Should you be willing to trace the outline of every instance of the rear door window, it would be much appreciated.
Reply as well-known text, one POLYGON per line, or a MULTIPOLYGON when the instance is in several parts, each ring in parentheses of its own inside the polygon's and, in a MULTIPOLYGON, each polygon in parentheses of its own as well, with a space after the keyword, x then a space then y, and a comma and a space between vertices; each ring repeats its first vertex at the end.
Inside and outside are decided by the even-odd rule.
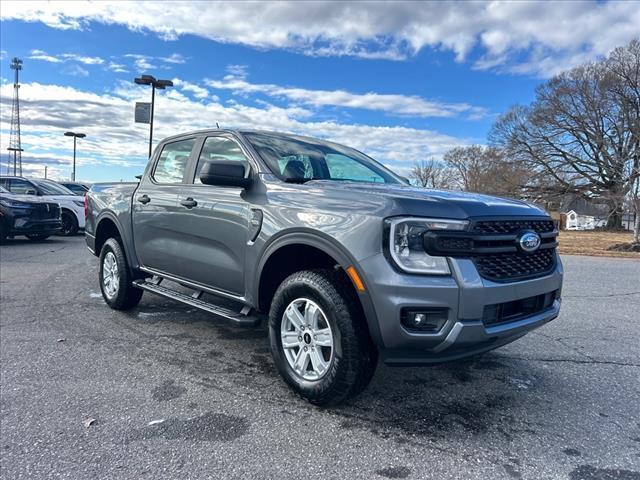
POLYGON ((156 165, 153 175, 153 179, 158 183, 168 184, 177 183, 182 183, 188 161, 197 139, 193 138, 169 143, 164 146, 156 165))

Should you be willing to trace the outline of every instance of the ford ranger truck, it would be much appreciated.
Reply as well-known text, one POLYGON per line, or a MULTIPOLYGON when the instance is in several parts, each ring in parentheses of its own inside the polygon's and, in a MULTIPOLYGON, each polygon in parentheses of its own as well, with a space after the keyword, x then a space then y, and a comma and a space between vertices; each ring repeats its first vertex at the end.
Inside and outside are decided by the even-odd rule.
POLYGON ((558 233, 551 218, 542 209, 524 202, 477 194, 417 188, 361 152, 336 143, 294 135, 259 131, 214 129, 177 135, 161 140, 138 183, 94 185, 87 196, 86 241, 91 252, 99 258, 99 282, 105 302, 115 310, 135 308, 145 290, 205 310, 236 324, 254 327, 266 322, 274 363, 286 383, 301 396, 316 405, 336 404, 361 392, 371 380, 379 360, 391 366, 426 365, 452 361, 486 352, 511 342, 559 315, 563 270, 556 250, 558 233))

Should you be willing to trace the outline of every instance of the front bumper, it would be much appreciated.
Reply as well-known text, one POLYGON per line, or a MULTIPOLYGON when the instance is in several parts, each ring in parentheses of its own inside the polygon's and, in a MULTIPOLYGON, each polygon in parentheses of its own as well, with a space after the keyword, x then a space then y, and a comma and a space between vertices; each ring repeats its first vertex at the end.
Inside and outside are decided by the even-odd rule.
POLYGON ((8 236, 29 235, 51 235, 55 234, 61 230, 62 226, 60 219, 53 219, 33 220, 26 217, 18 217, 10 219, 5 223, 6 233, 8 236))
POLYGON ((495 283, 481 278, 471 260, 465 259, 450 259, 452 276, 407 275, 396 271, 382 254, 361 261, 360 266, 365 279, 372 308, 365 310, 373 338, 379 345, 383 362, 393 365, 432 364, 455 360, 484 352, 506 344, 558 317, 561 302, 560 297, 563 272, 559 257, 556 269, 548 276, 509 283, 495 283), (512 321, 489 326, 483 323, 484 306, 514 301, 557 291, 557 298, 549 307, 534 314, 512 321), (407 330, 400 322, 401 309, 406 308, 448 308, 447 321, 437 333, 424 333, 407 330))

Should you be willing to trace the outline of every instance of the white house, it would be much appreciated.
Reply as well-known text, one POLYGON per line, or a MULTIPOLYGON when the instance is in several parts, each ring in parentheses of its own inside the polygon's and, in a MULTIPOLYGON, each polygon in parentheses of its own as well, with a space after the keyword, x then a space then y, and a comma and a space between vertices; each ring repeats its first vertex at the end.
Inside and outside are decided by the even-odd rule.
POLYGON ((571 210, 566 213, 566 230, 592 230, 598 226, 595 217, 590 215, 578 214, 575 210, 571 210))

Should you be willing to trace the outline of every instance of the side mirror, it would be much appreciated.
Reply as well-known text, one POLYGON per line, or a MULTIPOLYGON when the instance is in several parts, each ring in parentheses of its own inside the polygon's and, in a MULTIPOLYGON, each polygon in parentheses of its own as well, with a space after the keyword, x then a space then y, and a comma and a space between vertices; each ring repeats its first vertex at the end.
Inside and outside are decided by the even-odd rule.
POLYGON ((207 161, 203 166, 200 173, 200 180, 203 184, 223 186, 232 186, 244 188, 248 187, 251 183, 251 178, 245 178, 245 166, 241 163, 233 161, 207 161))
POLYGON ((38 192, 34 189, 27 189, 25 192, 26 195, 38 195, 38 192))

